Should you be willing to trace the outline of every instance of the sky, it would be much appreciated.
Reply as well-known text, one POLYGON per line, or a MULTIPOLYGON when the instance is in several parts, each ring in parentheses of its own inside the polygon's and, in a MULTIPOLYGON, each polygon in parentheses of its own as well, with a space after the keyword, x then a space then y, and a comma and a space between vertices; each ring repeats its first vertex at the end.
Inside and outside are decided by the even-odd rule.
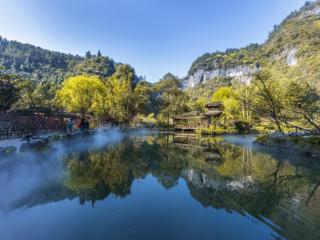
POLYGON ((207 52, 243 47, 251 43, 263 43, 275 24, 279 24, 290 12, 301 7, 306 0, 50 0, 0 0, 0 35, 10 40, 15 40, 53 50, 68 53, 83 55, 89 50, 94 54, 100 49, 103 55, 107 55, 116 61, 133 65, 138 75, 145 76, 150 83, 156 81, 169 71, 180 77, 185 77, 193 61, 198 57, 207 52))

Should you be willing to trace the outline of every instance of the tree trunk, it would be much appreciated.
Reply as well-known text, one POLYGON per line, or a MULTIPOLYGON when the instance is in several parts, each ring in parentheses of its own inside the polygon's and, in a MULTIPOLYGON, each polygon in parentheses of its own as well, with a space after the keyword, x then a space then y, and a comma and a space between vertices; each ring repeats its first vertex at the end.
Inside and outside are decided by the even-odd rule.
POLYGON ((276 114, 274 117, 277 127, 280 132, 283 132, 279 121, 277 117, 276 118, 276 114))

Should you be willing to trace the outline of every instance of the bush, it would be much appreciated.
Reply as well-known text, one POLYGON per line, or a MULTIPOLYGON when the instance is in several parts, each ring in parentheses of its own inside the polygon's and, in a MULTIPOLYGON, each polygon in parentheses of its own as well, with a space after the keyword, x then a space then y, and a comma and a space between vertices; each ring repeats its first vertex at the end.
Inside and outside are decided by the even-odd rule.
POLYGON ((235 123, 235 127, 238 132, 241 133, 248 133, 250 131, 251 127, 249 123, 241 121, 236 121, 235 123))
POLYGON ((158 122, 153 113, 152 113, 148 115, 138 114, 135 116, 131 124, 133 128, 134 127, 142 127, 151 128, 157 126, 158 122))

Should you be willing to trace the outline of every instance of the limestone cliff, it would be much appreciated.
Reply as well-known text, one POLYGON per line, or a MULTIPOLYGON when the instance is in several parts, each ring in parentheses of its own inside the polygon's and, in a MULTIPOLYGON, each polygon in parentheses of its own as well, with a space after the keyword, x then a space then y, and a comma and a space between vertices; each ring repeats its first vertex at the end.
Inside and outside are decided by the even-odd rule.
POLYGON ((298 11, 292 12, 281 24, 276 25, 266 41, 262 44, 252 44, 246 47, 238 49, 228 49, 223 52, 206 53, 198 58, 193 62, 188 74, 182 81, 184 88, 192 88, 217 78, 223 78, 231 80, 236 80, 246 84, 250 84, 253 74, 267 66, 272 66, 276 65, 281 71, 285 71, 287 67, 297 68, 297 75, 299 75, 299 67, 310 68, 309 77, 316 79, 318 76, 315 66, 320 63, 320 0, 308 2, 298 11))

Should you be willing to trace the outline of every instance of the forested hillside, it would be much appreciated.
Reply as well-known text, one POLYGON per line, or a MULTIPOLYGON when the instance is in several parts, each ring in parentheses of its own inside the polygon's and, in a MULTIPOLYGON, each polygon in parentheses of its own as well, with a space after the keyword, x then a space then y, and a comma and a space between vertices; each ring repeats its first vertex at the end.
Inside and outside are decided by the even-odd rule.
POLYGON ((104 77, 111 76, 115 71, 115 67, 117 64, 111 58, 101 55, 100 51, 95 55, 88 52, 86 53, 85 57, 57 52, 48 50, 28 44, 24 44, 16 41, 10 41, 0 36, 0 66, 5 67, 4 71, 9 74, 17 74, 29 79, 34 80, 38 82, 43 81, 48 81, 59 84, 68 76, 79 74, 86 74, 84 73, 95 74, 104 77))
MULTIPOLYGON (((113 118, 117 121, 128 121, 136 112, 138 107, 143 107, 141 103, 133 101, 134 88, 141 92, 142 81, 138 87, 139 81, 143 79, 137 76, 134 69, 130 65, 126 64, 116 63, 113 59, 102 55, 100 51, 96 54, 92 54, 88 51, 84 57, 47 50, 29 44, 25 44, 15 41, 10 41, 0 37, 0 88, 1 98, 0 110, 10 110, 23 108, 46 108, 55 109, 60 108, 59 102, 64 103, 69 100, 67 109, 71 111, 83 112, 93 112, 93 106, 99 104, 95 101, 98 94, 102 93, 101 91, 97 91, 96 87, 103 87, 103 105, 99 105, 99 112, 94 112, 96 115, 106 114, 107 104, 109 108, 108 116, 113 118), (66 91, 65 99, 58 100, 57 92, 65 85, 69 82, 68 79, 74 79, 76 84, 69 84, 68 86, 75 88, 74 91, 66 91), (88 93, 88 88, 93 91, 88 93)), ((137 91, 135 95, 140 95, 137 91)))
POLYGON ((319 78, 319 74, 317 70, 317 66, 320 62, 320 4, 320 0, 312 2, 308 2, 298 11, 293 12, 280 24, 275 26, 265 43, 261 44, 252 44, 246 47, 238 49, 228 49, 224 52, 206 53, 193 62, 187 76, 184 80, 185 87, 194 87, 216 79, 223 78, 227 80, 229 84, 233 78, 244 82, 250 81, 253 74, 259 70, 265 68, 273 67, 280 72, 285 73, 289 70, 295 72, 296 77, 301 77, 302 72, 301 68, 308 69, 309 73, 309 78, 319 78))

